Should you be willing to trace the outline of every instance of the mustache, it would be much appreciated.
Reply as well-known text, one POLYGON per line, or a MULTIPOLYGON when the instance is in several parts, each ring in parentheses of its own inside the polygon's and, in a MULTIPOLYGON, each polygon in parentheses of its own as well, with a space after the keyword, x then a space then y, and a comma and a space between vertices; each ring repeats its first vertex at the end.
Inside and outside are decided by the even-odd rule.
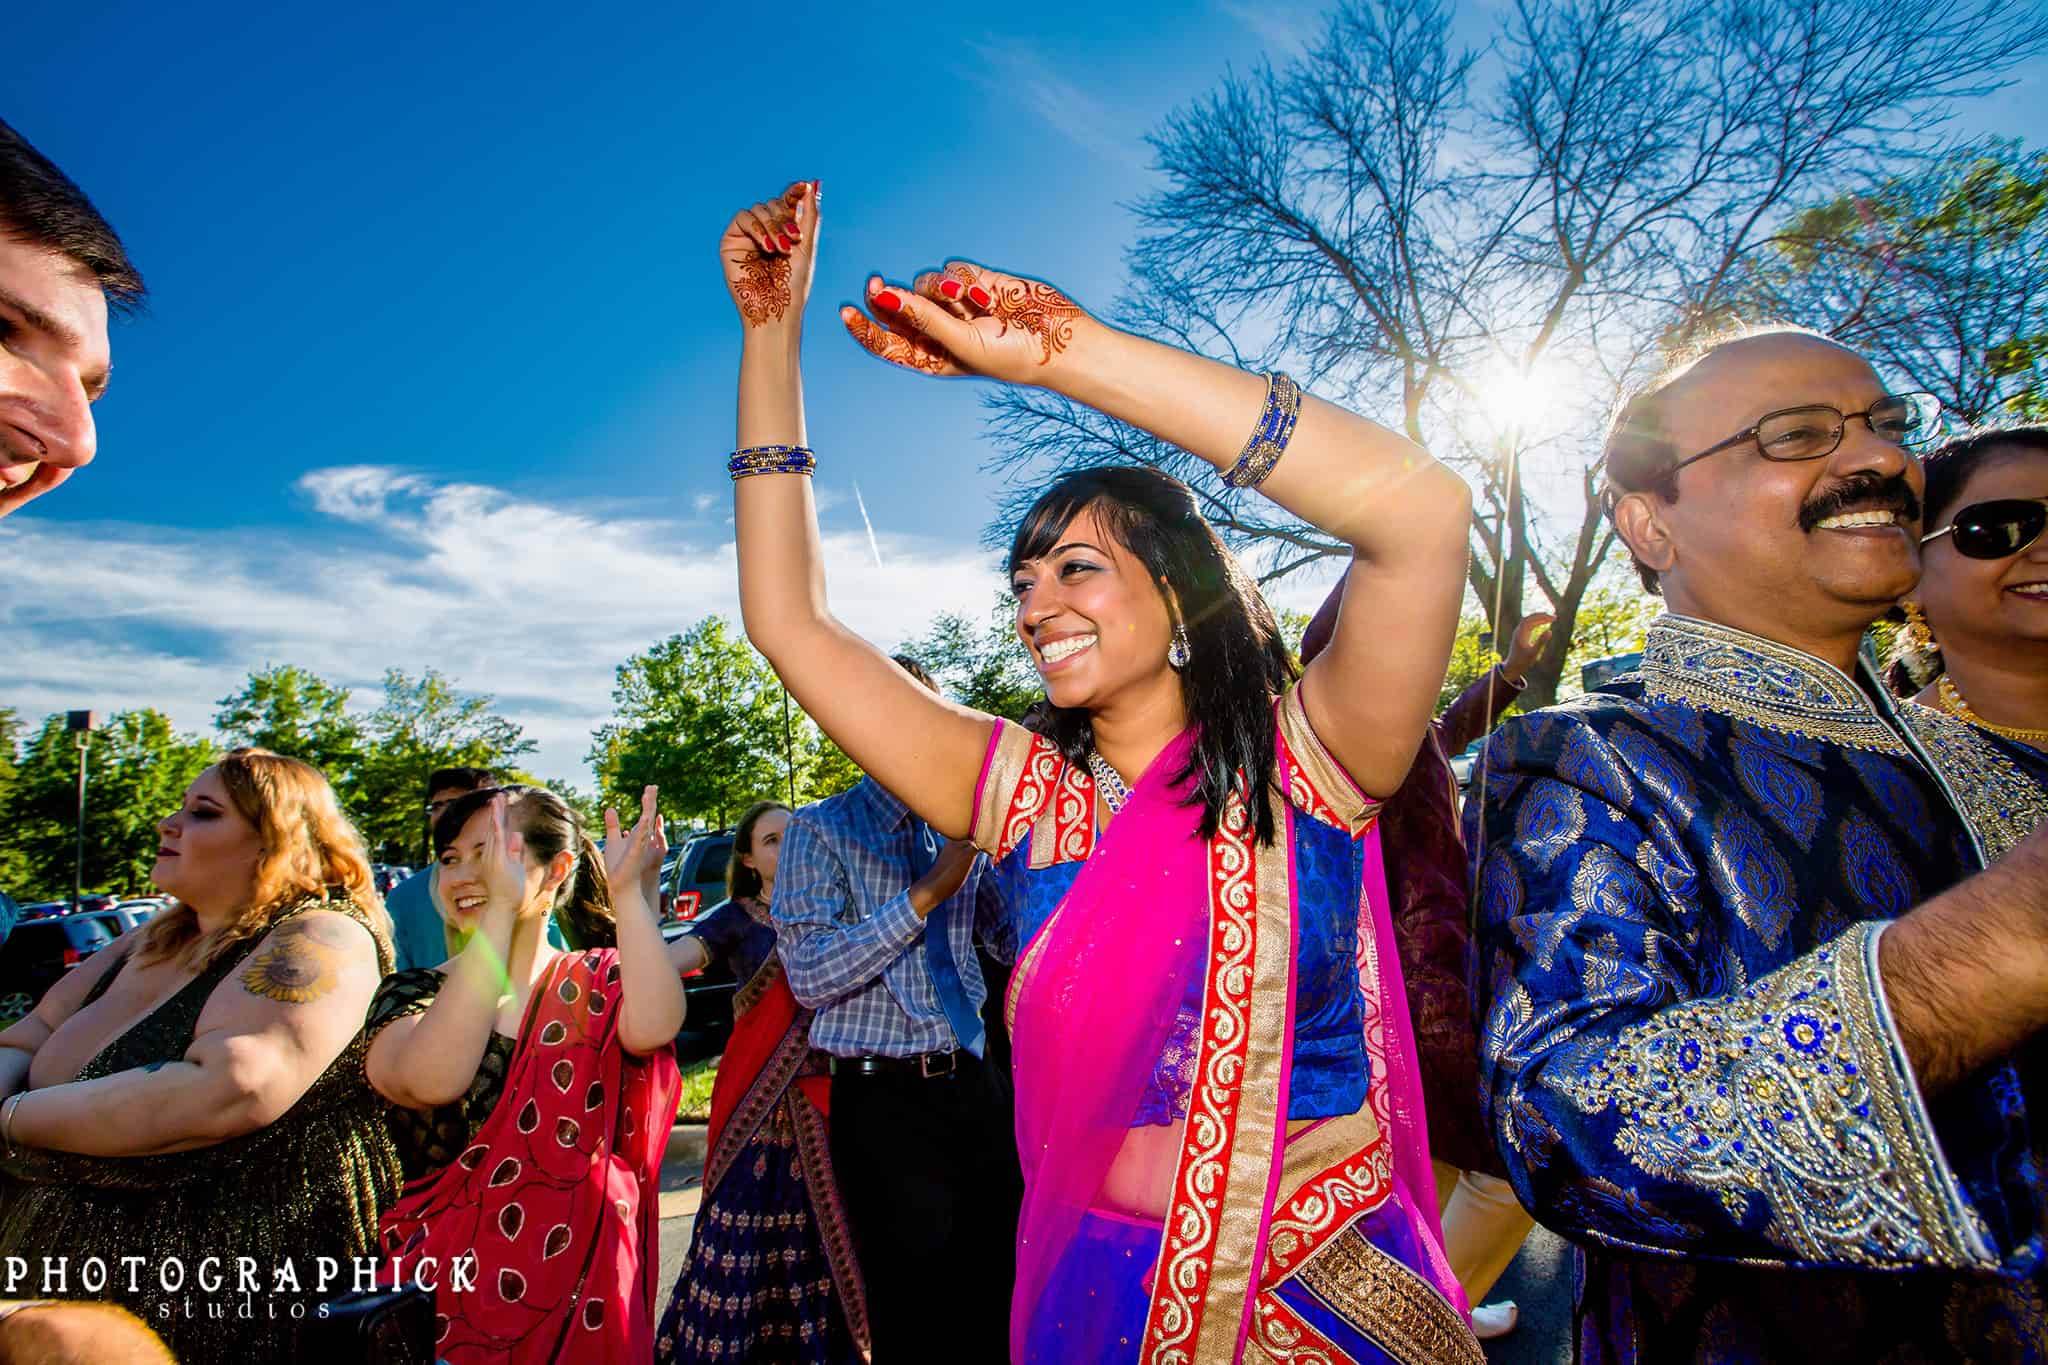
POLYGON ((1817 493, 1802 506, 1798 519, 1802 531, 1810 532, 1823 520, 1846 513, 1877 510, 1895 512, 1902 520, 1918 523, 1921 515, 1920 500, 1902 475, 1885 476, 1865 471, 1853 474, 1817 493))

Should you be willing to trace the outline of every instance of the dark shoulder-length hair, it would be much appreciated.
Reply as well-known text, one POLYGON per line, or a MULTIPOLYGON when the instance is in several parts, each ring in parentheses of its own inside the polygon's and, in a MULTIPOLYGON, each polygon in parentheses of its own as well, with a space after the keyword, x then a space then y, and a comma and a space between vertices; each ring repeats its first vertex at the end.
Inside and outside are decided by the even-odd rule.
MULTIPOLYGON (((2010 459, 2048 456, 2048 423, 1985 427, 1950 440, 1923 457, 1925 480, 1921 525, 1924 530, 1937 527, 1959 504, 1965 487, 1982 468, 2010 459)), ((1946 668, 1938 647, 1930 651, 1914 651, 1901 634, 1886 672, 1886 683, 1897 696, 1911 697, 1929 685, 1946 668)), ((1896 622, 1905 618, 1896 607, 1887 615, 1896 622)))
POLYGON ((437 859, 458 837, 470 818, 500 796, 508 801, 508 823, 522 835, 526 851, 543 865, 565 850, 573 853, 573 868, 556 892, 551 911, 568 945, 577 951, 616 946, 616 926, 603 855, 575 813, 555 792, 523 784, 480 788, 459 798, 443 810, 433 825, 433 849, 437 859))
MULTIPOLYGON (((1191 658, 1179 675, 1185 708, 1198 733, 1187 763, 1172 783, 1188 788, 1187 803, 1201 805, 1203 838, 1216 834, 1228 796, 1235 791, 1245 798, 1261 843, 1275 839, 1277 815, 1269 796, 1275 765, 1275 702, 1297 675, 1270 606, 1200 512, 1192 490, 1180 480, 1150 467, 1116 466, 1080 470, 1062 477, 1035 502, 1016 530, 1008 557, 1009 573, 1052 550, 1075 518, 1092 507, 1109 533, 1143 565, 1156 585, 1171 590, 1187 629, 1191 658)), ((1040 732, 1057 743, 1070 763, 1085 764, 1095 742, 1088 710, 1049 706, 1040 732)))
POLYGON ((727 864, 726 887, 729 899, 758 898, 763 890, 763 880, 758 869, 741 864, 741 854, 752 854, 755 825, 764 814, 776 810, 789 811, 790 807, 776 800, 760 800, 749 806, 741 816, 735 827, 734 840, 727 864))

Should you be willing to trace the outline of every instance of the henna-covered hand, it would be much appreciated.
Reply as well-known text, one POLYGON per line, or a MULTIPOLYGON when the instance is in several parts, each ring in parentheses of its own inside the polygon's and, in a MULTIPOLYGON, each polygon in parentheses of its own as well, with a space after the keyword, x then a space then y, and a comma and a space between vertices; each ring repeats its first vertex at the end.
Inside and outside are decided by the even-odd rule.
POLYGON ((796 182, 777 199, 743 209, 731 220, 720 241, 719 254, 728 288, 746 326, 751 329, 782 323, 798 324, 808 296, 815 263, 819 193, 817 182, 796 182))
POLYGON ((605 838, 603 852, 608 884, 615 898, 636 887, 650 908, 658 904, 660 868, 667 848, 665 828, 657 808, 658 787, 650 785, 643 789, 640 818, 630 831, 623 830, 617 808, 607 807, 604 812, 605 838))
POLYGON ((942 272, 921 274, 910 289, 887 286, 876 276, 868 280, 867 297, 873 317, 853 307, 841 308, 842 320, 855 340, 878 357, 920 372, 943 376, 976 375, 1016 383, 1046 383, 1049 369, 1067 354, 1091 319, 1084 310, 1052 285, 955 261, 942 272))

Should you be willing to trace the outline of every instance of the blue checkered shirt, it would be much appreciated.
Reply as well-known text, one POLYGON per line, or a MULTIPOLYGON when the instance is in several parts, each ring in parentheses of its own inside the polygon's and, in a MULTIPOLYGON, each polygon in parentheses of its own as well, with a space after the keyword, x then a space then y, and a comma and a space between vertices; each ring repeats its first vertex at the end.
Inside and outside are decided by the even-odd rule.
MULTIPOLYGON (((849 791, 798 810, 787 825, 779 858, 771 908, 777 931, 777 946, 793 995, 813 1011, 811 1046, 836 1056, 905 1056, 952 1049, 958 1044, 927 970, 924 925, 908 901, 913 843, 919 836, 918 822, 902 802, 868 778, 849 791)), ((978 857, 959 891, 946 904, 954 959, 974 1008, 980 1009, 987 990, 974 946, 977 935, 1002 961, 1014 958, 1004 903, 985 857, 978 857)))

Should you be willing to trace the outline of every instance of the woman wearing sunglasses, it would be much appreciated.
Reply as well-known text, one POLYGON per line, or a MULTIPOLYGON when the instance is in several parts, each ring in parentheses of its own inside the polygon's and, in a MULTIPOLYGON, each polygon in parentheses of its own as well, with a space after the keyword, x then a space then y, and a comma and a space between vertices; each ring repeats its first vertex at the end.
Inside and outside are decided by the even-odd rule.
POLYGON ((2035 425, 1981 431, 1946 444, 1927 458, 1921 581, 1912 599, 1900 603, 1906 617, 1905 646, 1890 679, 1898 691, 2004 737, 2048 752, 2048 535, 2048 426, 2035 425))

